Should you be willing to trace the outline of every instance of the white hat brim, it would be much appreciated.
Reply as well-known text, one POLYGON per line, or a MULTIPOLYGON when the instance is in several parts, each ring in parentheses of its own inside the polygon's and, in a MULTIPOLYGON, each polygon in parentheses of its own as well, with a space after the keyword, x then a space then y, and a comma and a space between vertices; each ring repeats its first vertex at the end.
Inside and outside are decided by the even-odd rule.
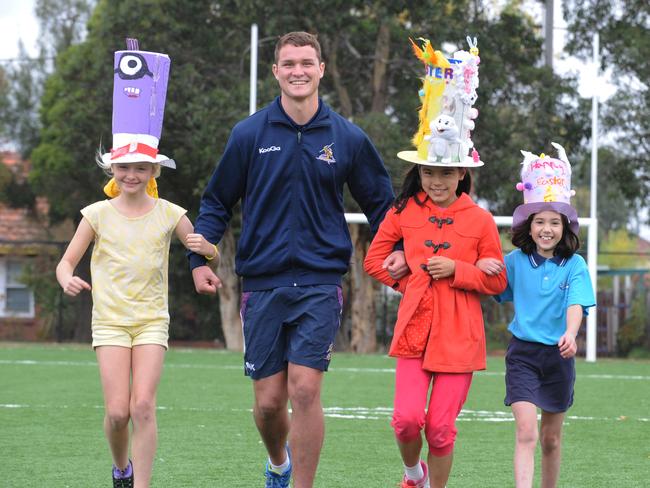
POLYGON ((169 168, 176 169, 175 161, 166 156, 161 154, 157 154, 155 159, 150 156, 138 153, 129 153, 111 160, 111 153, 104 153, 101 157, 103 163, 107 166, 118 163, 122 164, 127 163, 134 163, 143 162, 156 163, 169 168))
POLYGON ((483 166, 484 162, 479 160, 478 162, 474 161, 470 156, 467 156, 464 161, 451 162, 447 163, 439 162, 432 162, 426 159, 419 158, 418 151, 401 151, 396 155, 402 160, 420 165, 440 167, 465 167, 470 168, 483 166))

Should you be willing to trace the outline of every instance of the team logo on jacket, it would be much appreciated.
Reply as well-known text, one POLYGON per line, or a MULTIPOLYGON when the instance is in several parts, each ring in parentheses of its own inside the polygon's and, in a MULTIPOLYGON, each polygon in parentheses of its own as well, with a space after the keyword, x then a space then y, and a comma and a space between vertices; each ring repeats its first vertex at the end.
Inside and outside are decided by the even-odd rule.
POLYGON ((262 154, 274 151, 281 151, 281 147, 273 145, 265 148, 258 148, 259 154, 262 154))
POLYGON ((326 145, 321 149, 319 154, 317 157, 317 159, 327 162, 329 164, 335 163, 336 161, 333 154, 332 147, 335 143, 330 143, 332 144, 326 145))

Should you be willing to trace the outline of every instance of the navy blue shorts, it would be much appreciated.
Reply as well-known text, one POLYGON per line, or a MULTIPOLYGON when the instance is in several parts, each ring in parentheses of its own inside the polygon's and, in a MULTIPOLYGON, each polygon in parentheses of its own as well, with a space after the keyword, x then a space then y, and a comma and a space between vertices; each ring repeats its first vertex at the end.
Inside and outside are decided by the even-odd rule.
POLYGON ((262 379, 286 369, 289 362, 323 371, 327 371, 330 360, 336 334, 340 325, 342 306, 342 291, 338 285, 315 285, 299 287, 281 287, 269 290, 246 292, 242 294, 241 307, 241 316, 243 325, 245 374, 254 379, 262 379))
POLYGON ((558 346, 524 341, 513 336, 509 344, 506 355, 506 396, 504 402, 506 406, 510 406, 513 402, 524 401, 532 403, 544 411, 551 413, 565 412, 572 405, 573 401, 575 378, 575 362, 574 358, 565 359, 561 357, 558 346))

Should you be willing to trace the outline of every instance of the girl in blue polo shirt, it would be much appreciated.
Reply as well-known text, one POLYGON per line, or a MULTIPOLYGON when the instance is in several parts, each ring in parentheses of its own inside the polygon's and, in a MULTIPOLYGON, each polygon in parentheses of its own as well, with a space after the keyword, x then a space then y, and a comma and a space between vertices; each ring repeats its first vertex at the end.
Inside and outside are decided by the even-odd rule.
MULTIPOLYGON (((516 188, 524 193, 524 204, 517 207, 513 215, 512 242, 517 248, 505 257, 508 285, 505 291, 495 297, 500 302, 513 301, 514 317, 508 328, 513 336, 506 352, 506 405, 511 406, 516 424, 514 463, 515 487, 520 488, 533 487, 534 457, 538 438, 542 448, 542 486, 556 486, 559 478, 562 427, 565 414, 573 402, 575 375, 576 336, 589 307, 595 306, 594 293, 585 261, 576 251, 579 247, 577 211, 568 203, 575 192, 570 189, 571 168, 562 145, 551 143, 558 151, 559 159, 524 152, 522 179, 516 188), (541 425, 538 430, 537 408, 541 409, 541 425)), ((495 259, 483 259, 476 265, 488 274, 497 273, 500 265, 495 259)))

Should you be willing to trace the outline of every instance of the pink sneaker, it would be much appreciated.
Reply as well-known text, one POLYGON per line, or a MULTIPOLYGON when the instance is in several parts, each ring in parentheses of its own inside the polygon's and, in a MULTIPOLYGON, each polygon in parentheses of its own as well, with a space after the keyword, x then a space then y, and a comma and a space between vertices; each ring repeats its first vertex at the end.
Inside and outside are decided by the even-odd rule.
POLYGON ((427 465, 424 461, 420 461, 424 474, 420 480, 413 480, 407 479, 405 474, 399 488, 410 488, 408 487, 417 488, 430 488, 428 473, 428 469, 427 465))

